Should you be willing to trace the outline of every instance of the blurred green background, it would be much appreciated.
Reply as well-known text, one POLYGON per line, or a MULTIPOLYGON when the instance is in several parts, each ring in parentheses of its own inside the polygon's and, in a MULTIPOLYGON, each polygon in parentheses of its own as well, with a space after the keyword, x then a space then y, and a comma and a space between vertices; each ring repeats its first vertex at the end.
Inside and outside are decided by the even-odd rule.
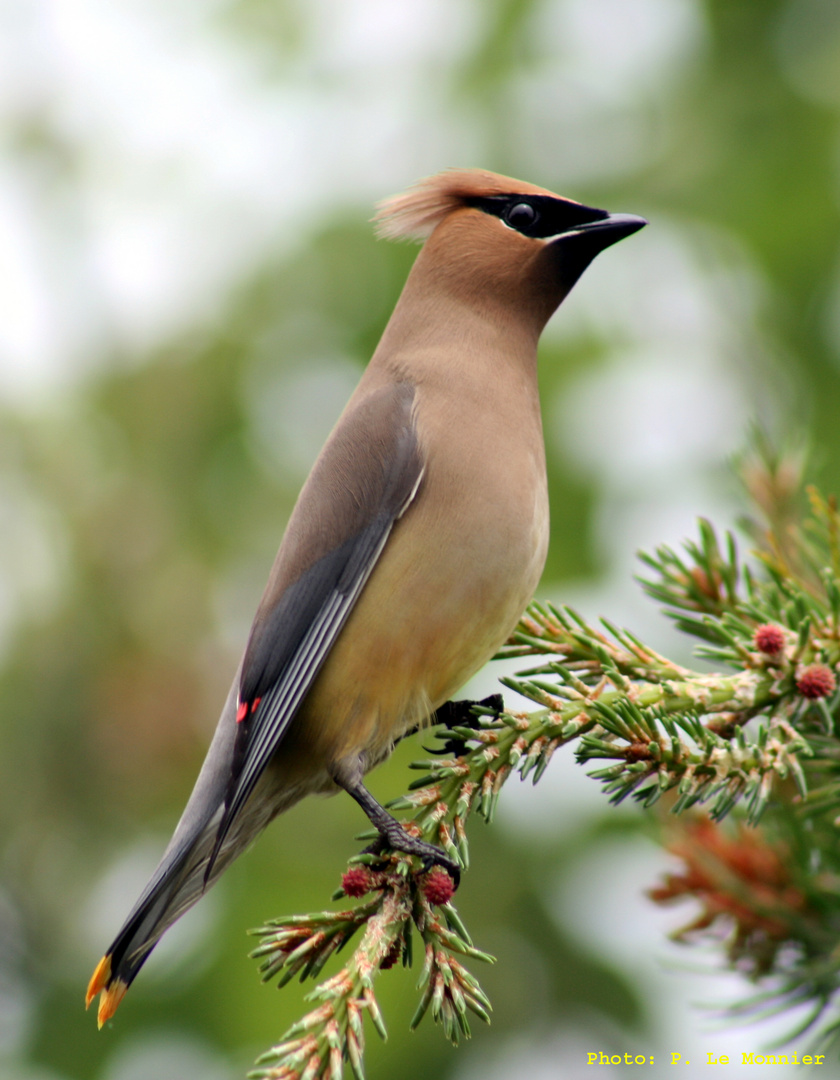
MULTIPOLYGON (((416 251, 373 240, 372 202, 448 165, 479 166, 520 177, 595 205, 648 216, 651 227, 598 258, 547 329, 541 371, 552 502, 552 548, 540 593, 625 622, 662 649, 681 649, 631 581, 635 549, 688 536, 699 513, 731 525, 741 505, 727 462, 756 418, 775 432, 807 431, 815 449, 816 478, 828 491, 840 488, 840 7, 832 0, 325 0, 6 0, 0 4, 0 1072, 1 1080, 225 1080, 238 1076, 301 1012, 302 990, 261 988, 244 931, 270 916, 324 907, 365 822, 347 798, 307 802, 280 820, 156 951, 107 1031, 80 1009, 87 978, 156 862, 192 785, 286 519, 302 479, 376 343, 416 251)), ((500 960, 479 975, 495 1004, 493 1025, 455 1052, 428 1020, 409 1036, 416 973, 388 972, 379 990, 391 1040, 369 1036, 368 1077, 585 1077, 587 1050, 656 1054, 655 1076, 678 1050, 686 1057, 756 1049, 773 1031, 711 1033, 690 1002, 738 996, 738 979, 696 975, 663 936, 692 913, 656 911, 642 893, 667 863, 634 810, 608 811, 593 782, 567 760, 556 759, 538 789, 510 784, 493 829, 474 824, 473 861, 458 902, 477 943, 500 960)), ((371 780, 382 799, 403 790, 420 745, 405 745, 371 780)), ((484 672, 470 691, 491 692, 496 674, 484 672)))

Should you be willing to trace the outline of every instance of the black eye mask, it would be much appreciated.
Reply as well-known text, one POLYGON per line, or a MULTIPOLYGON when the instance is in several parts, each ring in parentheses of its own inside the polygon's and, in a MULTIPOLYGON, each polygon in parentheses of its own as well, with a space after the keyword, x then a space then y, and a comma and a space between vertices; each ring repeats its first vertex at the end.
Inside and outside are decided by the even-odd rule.
POLYGON ((528 237, 547 238, 560 235, 577 227, 609 218, 608 211, 597 209, 572 201, 549 196, 512 194, 508 195, 469 198, 467 204, 500 218, 506 225, 528 237))

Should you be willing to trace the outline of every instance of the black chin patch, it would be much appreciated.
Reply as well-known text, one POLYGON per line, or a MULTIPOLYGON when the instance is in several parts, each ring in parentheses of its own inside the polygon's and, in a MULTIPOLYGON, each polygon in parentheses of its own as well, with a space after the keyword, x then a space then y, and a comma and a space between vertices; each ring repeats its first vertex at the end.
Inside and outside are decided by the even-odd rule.
POLYGON ((495 196, 469 198, 465 200, 468 205, 500 218, 505 224, 526 236, 541 239, 556 236, 580 226, 609 218, 608 212, 583 205, 573 201, 549 196, 511 194, 495 196))

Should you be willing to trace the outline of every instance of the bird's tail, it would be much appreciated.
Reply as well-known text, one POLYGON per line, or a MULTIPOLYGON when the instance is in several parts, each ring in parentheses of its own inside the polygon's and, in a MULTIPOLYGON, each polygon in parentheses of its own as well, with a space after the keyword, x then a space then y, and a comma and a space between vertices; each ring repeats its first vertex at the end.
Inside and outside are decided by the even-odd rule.
POLYGON ((121 929, 96 968, 87 989, 86 1004, 88 1008, 96 994, 101 994, 98 1011, 98 1023, 100 1028, 114 1013, 129 987, 163 933, 189 908, 197 901, 234 855, 230 852, 227 859, 218 859, 212 875, 206 884, 204 870, 212 849, 220 814, 216 812, 187 849, 176 853, 167 852, 121 929))
POLYGON ((236 829, 218 856, 205 882, 205 872, 214 846, 223 808, 236 725, 235 716, 239 676, 237 672, 204 764, 180 821, 158 867, 111 945, 96 967, 87 989, 86 1002, 88 1008, 96 994, 101 994, 98 1012, 99 1028, 113 1015, 131 983, 161 936, 184 912, 194 904, 248 842, 236 829))

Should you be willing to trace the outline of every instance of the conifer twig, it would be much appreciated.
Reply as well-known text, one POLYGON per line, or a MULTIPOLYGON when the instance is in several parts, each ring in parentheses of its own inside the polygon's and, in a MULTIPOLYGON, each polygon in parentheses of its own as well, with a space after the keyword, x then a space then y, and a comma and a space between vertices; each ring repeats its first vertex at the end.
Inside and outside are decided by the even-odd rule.
MULTIPOLYGON (((834 946, 840 927, 840 736, 836 671, 840 662, 840 519, 835 502, 809 490, 809 516, 796 518, 786 464, 764 454, 743 470, 762 500, 768 527, 751 529, 759 544, 757 570, 742 563, 734 538, 701 519, 698 538, 678 553, 665 546, 641 557, 647 576, 641 584, 682 630, 700 640, 699 653, 719 668, 710 674, 676 664, 604 619, 596 627, 569 607, 533 604, 500 655, 536 659, 535 665, 501 682, 538 706, 533 712, 511 711, 490 700, 464 709, 435 730, 443 752, 412 765, 423 773, 390 808, 406 812, 405 828, 441 848, 464 868, 469 867, 468 820, 473 813, 491 822, 503 787, 513 775, 538 782, 557 750, 572 742, 581 764, 604 763, 590 772, 614 804, 630 797, 649 808, 664 797, 674 815, 705 805, 710 814, 701 827, 691 815, 669 832, 671 848, 688 861, 685 875, 673 875, 653 895, 660 903, 691 894, 705 905, 702 915, 680 935, 685 941, 727 919, 733 927, 727 962, 757 979, 775 978, 775 984, 755 1007, 783 1009, 809 1001, 815 1023, 840 990, 840 965, 834 946), (753 827, 770 810, 761 832, 724 833, 718 824, 736 808, 753 827)), ((346 1062, 357 1078, 363 1077, 364 1012, 383 1038, 386 1030, 372 987, 375 976, 398 960, 411 964, 415 934, 423 944, 420 1000, 412 1028, 428 1010, 453 1042, 469 1034, 468 1011, 488 1021, 490 1003, 461 959, 491 960, 474 946, 450 899, 455 887, 443 869, 427 872, 414 858, 386 851, 358 855, 344 876, 339 896, 372 897, 353 909, 275 920, 255 932, 262 942, 255 952, 265 979, 317 978, 330 957, 361 931, 361 938, 346 965, 311 993, 315 1007, 260 1059, 254 1077, 277 1080, 339 1080, 346 1062)))

